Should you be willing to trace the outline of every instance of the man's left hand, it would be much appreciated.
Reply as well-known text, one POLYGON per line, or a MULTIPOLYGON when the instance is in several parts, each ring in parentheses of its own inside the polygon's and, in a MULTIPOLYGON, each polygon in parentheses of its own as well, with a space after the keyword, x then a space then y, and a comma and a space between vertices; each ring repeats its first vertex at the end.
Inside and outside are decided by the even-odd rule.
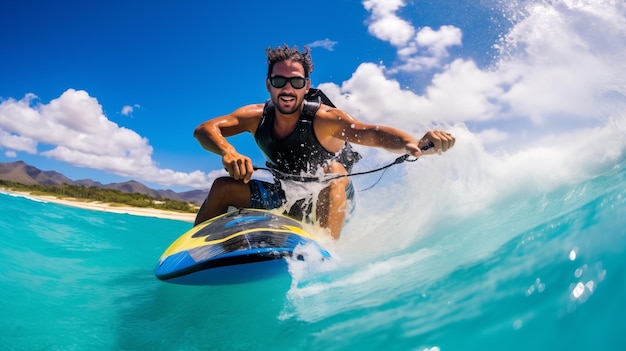
POLYGON ((455 138, 451 134, 441 130, 432 130, 434 131, 429 131, 416 143, 410 143, 406 145, 406 151, 413 156, 418 157, 425 154, 433 154, 437 153, 440 154, 447 151, 455 145, 455 138))

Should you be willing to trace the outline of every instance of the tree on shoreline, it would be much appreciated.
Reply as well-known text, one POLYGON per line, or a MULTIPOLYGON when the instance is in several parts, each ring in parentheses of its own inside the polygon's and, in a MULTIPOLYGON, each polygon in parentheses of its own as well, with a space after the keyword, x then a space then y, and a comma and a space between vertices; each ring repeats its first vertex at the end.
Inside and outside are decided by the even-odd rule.
POLYGON ((134 207, 147 208, 151 208, 190 213, 195 213, 197 210, 196 206, 191 203, 163 198, 157 198, 138 193, 125 193, 121 191, 113 189, 105 189, 94 187, 88 187, 64 184, 59 186, 49 186, 36 184, 30 185, 0 180, 0 185, 10 190, 30 192, 33 195, 49 195, 56 196, 60 198, 72 198, 126 205, 134 207))

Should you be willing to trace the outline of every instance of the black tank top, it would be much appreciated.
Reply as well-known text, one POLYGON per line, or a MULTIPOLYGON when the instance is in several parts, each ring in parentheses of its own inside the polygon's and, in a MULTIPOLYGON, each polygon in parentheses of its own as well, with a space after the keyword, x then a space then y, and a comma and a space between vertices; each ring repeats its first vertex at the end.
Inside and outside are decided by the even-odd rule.
POLYGON ((302 175, 302 173, 314 174, 322 166, 333 160, 339 162, 350 172, 353 165, 362 157, 352 149, 347 141, 341 151, 336 154, 328 151, 321 145, 315 134, 313 127, 313 119, 321 105, 321 101, 304 101, 303 111, 293 132, 283 139, 277 139, 272 136, 273 123, 275 118, 275 107, 272 101, 268 100, 265 105, 262 119, 254 136, 257 144, 266 157, 268 167, 276 169, 282 173, 302 175))

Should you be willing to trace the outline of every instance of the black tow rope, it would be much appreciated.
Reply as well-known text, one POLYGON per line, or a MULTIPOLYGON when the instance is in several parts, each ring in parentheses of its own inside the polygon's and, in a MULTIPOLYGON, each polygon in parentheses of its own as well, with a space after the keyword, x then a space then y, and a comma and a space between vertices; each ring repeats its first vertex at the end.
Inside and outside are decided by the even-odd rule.
MULTIPOLYGON (((262 170, 270 172, 278 179, 290 180, 302 182, 328 182, 333 180, 342 178, 369 174, 381 171, 383 171, 377 181, 372 185, 359 191, 365 191, 370 189, 379 183, 386 171, 386 170, 395 165, 405 162, 414 162, 418 160, 418 158, 409 159, 410 155, 409 154, 405 154, 395 159, 395 160, 391 163, 379 168, 367 171, 347 174, 341 174, 325 177, 295 175, 282 172, 275 169, 263 167, 253 166, 253 170, 262 170)), ((431 141, 428 146, 421 148, 423 152, 435 146, 431 141)))

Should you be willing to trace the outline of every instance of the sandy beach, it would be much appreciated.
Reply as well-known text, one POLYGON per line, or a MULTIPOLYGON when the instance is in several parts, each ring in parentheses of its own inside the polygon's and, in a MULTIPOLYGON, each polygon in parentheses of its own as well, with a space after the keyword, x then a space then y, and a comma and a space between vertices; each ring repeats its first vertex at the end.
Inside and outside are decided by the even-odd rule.
POLYGON ((33 195, 28 192, 21 192, 0 188, 0 191, 9 195, 25 197, 40 201, 53 203, 85 209, 106 212, 152 217, 184 221, 189 222, 193 222, 195 218, 195 213, 185 213, 149 208, 143 208, 93 201, 87 201, 80 199, 65 198, 61 199, 50 195, 33 195))

